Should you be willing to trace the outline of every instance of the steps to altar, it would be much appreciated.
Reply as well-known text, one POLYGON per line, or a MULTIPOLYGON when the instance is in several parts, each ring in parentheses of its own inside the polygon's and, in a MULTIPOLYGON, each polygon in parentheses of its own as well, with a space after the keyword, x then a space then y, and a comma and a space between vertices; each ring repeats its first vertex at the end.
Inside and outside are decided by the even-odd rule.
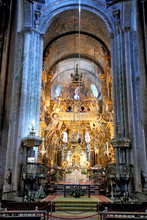
POLYGON ((97 205, 99 201, 99 199, 95 198, 90 198, 84 197, 86 198, 80 197, 82 198, 77 198, 71 197, 65 198, 62 196, 60 196, 53 200, 55 201, 53 201, 55 204, 55 211, 83 211, 88 212, 86 211, 95 212, 97 211, 97 205))

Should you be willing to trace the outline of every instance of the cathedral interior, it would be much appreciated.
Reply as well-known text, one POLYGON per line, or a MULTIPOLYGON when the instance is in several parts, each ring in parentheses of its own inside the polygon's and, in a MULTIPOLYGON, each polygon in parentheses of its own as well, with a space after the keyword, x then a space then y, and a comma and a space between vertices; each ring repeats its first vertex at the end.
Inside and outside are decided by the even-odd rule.
POLYGON ((106 196, 119 199, 125 193, 136 196, 139 201, 146 201, 147 197, 147 107, 146 42, 147 31, 146 6, 147 2, 138 0, 59 0, 0 0, 0 119, 0 199, 13 199, 17 197, 27 198, 29 192, 37 191, 42 186, 48 195, 51 189, 56 190, 60 184, 86 184, 99 186, 99 192, 106 196))

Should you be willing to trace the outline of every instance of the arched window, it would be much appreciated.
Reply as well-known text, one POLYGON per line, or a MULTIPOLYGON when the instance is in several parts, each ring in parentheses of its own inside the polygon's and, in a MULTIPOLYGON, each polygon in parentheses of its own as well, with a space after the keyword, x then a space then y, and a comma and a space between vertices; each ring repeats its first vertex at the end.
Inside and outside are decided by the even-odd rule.
POLYGON ((98 91, 95 85, 93 84, 90 85, 93 95, 93 96, 97 98, 98 96, 98 91))
POLYGON ((56 89, 55 90, 55 97, 59 97, 61 92, 62 86, 61 85, 57 85, 56 89))

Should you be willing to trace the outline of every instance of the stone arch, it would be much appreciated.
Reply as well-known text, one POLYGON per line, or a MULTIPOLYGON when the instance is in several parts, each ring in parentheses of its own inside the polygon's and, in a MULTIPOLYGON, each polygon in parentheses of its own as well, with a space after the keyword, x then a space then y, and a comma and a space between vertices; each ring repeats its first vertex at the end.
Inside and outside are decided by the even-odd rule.
MULTIPOLYGON (((93 59, 92 58, 87 56, 81 55, 81 59, 82 58, 89 61, 93 62, 94 64, 98 66, 98 67, 101 72, 101 73, 105 73, 104 72, 102 65, 98 62, 97 62, 93 59)), ((67 59, 74 58, 78 58, 79 55, 78 54, 74 54, 70 56, 66 56, 61 59, 57 60, 51 67, 50 70, 51 70, 59 63, 67 59)))
MULTIPOLYGON (((55 37, 51 40, 49 42, 44 50, 44 54, 45 54, 48 48, 49 47, 50 47, 52 43, 53 43, 57 40, 67 35, 71 35, 78 34, 79 32, 77 31, 71 31, 69 32, 68 32, 61 34, 56 37, 55 37)), ((109 52, 109 50, 106 44, 98 37, 93 34, 87 33, 89 32, 79 31, 81 32, 79 33, 90 37, 96 40, 100 43, 101 43, 105 50, 109 52)))
MULTIPOLYGON (((45 34, 51 23, 53 18, 57 15, 61 13, 69 10, 76 9, 78 10, 77 1, 71 1, 71 4, 68 0, 69 3, 68 4, 58 3, 58 9, 55 5, 50 7, 46 7, 44 10, 44 12, 38 21, 38 30, 43 34, 45 34)), ((97 5, 93 5, 92 2, 93 1, 91 1, 87 2, 81 3, 81 9, 84 10, 89 11, 100 17, 103 21, 105 25, 106 25, 109 32, 110 33, 114 31, 114 24, 112 15, 106 11, 105 6, 104 4, 98 5, 100 4, 98 1, 97 5)))
MULTIPOLYGON (((60 61, 67 59, 67 58, 78 57, 78 49, 77 45, 75 48, 74 43, 75 42, 73 41, 78 40, 79 35, 77 34, 71 35, 64 35, 64 37, 63 38, 59 38, 51 44, 50 45, 46 50, 44 53, 44 64, 48 69, 49 70, 54 66, 60 61), (55 50, 55 54, 54 52, 55 50)), ((80 57, 85 57, 85 59, 90 60, 97 64, 102 71, 103 73, 104 71, 105 70, 101 67, 104 65, 105 61, 105 54, 109 56, 110 56, 110 54, 109 49, 105 46, 104 42, 103 44, 96 39, 90 37, 86 35, 83 35, 83 33, 80 33, 81 44, 80 57), (95 54, 94 56, 93 52, 93 50, 95 54), (89 52, 88 50, 89 48, 89 52)), ((105 66, 106 68, 106 63, 105 66)))

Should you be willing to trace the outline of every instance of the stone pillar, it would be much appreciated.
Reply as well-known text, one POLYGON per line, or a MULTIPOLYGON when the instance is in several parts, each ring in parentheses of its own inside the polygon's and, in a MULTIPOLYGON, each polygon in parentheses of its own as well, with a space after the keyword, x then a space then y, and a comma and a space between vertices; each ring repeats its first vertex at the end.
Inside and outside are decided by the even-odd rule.
MULTIPOLYGON (((141 185, 141 171, 142 169, 146 171, 147 164, 146 159, 146 152, 144 144, 143 131, 141 127, 141 112, 139 96, 140 91, 139 74, 138 65, 137 60, 138 60, 136 48, 137 47, 136 40, 136 33, 129 27, 121 28, 118 24, 116 30, 112 35, 111 43, 112 49, 112 59, 113 75, 113 95, 114 111, 115 133, 116 139, 120 133, 122 137, 129 138, 131 141, 131 149, 132 150, 128 149, 126 155, 128 163, 133 164, 134 168, 133 176, 134 182, 135 191, 139 192, 142 190, 141 185)), ((119 161, 120 156, 123 152, 117 147, 115 151, 116 157, 116 161, 119 161)))
MULTIPOLYGON (((41 34, 30 28, 26 28, 22 34, 23 44, 18 45, 23 47, 22 54, 22 62, 16 71, 13 80, 12 96, 11 111, 11 125, 9 131, 9 135, 8 139, 9 141, 7 149, 6 164, 6 170, 13 167, 12 175, 12 179, 11 190, 17 190, 17 186, 19 178, 20 170, 20 166, 23 161, 22 148, 21 144, 22 138, 26 137, 30 132, 31 126, 33 119, 35 122, 34 128, 37 135, 38 133, 39 125, 40 105, 41 83, 42 77, 41 72, 42 74, 42 64, 43 42, 43 38, 41 34)), ((21 56, 21 50, 18 50, 16 56, 21 56)), ((36 155, 37 158, 37 152, 36 155)))
MULTIPOLYGON (((147 69, 147 40, 146 36, 147 30, 146 17, 145 17, 147 10, 147 2, 144 0, 139 1, 135 0, 137 12, 136 18, 137 28, 138 39, 139 51, 139 61, 140 61, 139 65, 141 74, 140 78, 141 90, 141 94, 140 98, 142 101, 141 105, 142 107, 142 111, 141 128, 143 131, 144 135, 143 139, 145 139, 145 145, 141 146, 146 149, 144 149, 142 154, 147 156, 147 73, 146 75, 147 69)), ((145 180, 143 185, 144 189, 142 190, 147 191, 147 172, 145 168, 147 167, 147 164, 145 164, 141 171, 142 175, 142 178, 145 180)))
POLYGON ((141 83, 141 92, 142 108, 143 116, 142 125, 144 129, 144 133, 146 144, 147 147, 147 73, 146 75, 147 69, 147 39, 146 35, 147 31, 147 23, 146 19, 147 7, 147 3, 145 0, 141 0, 139 1, 135 0, 136 6, 136 17, 133 19, 136 19, 137 27, 138 40, 139 50, 140 69, 141 73, 140 79, 141 83))
MULTIPOLYGON (((111 39, 112 53, 111 55, 113 59, 112 62, 112 70, 113 84, 112 82, 113 88, 113 102, 114 108, 113 106, 114 112, 114 118, 115 132, 115 136, 116 138, 120 135, 124 137, 128 137, 127 120, 128 122, 127 109, 127 105, 126 86, 125 67, 124 60, 124 53, 123 38, 123 34, 120 28, 116 30, 116 32, 111 35, 111 39)), ((115 148, 115 153, 116 163, 120 163, 120 155, 121 153, 119 148, 115 148)), ((128 151, 127 157, 129 158, 129 153, 128 151)))
POLYGON ((26 30, 24 42, 24 54, 23 61, 24 59, 23 70, 22 78, 21 99, 21 105, 22 109, 20 113, 20 117, 22 122, 26 125, 24 128, 23 133, 28 134, 29 129, 31 129, 31 124, 33 119, 35 122, 35 131, 38 132, 39 124, 39 116, 38 118, 40 111, 40 100, 41 84, 42 76, 41 78, 42 60, 43 38, 37 33, 33 31, 27 30, 26 30))
POLYGON ((0 1, 0 150, 1 148, 0 157, 0 198, 1 200, 3 186, 5 179, 4 181, 4 176, 6 173, 5 168, 7 144, 8 140, 7 140, 9 125, 9 110, 7 109, 10 103, 10 97, 9 92, 11 85, 11 80, 10 82, 11 74, 12 61, 13 59, 12 53, 14 42, 14 35, 15 29, 14 22, 16 14, 16 13, 15 9, 17 4, 16 0, 15 2, 11 0, 9 1, 0 1), (11 31, 13 28, 13 34, 11 31))
MULTIPOLYGON (((124 32, 125 57, 126 69, 127 94, 128 112, 128 123, 129 135, 131 139, 132 142, 132 146, 133 150, 131 156, 131 162, 134 166, 135 187, 136 191, 141 191, 142 186, 141 185, 141 173, 143 172, 147 175, 147 153, 145 143, 144 133, 144 129, 141 122, 143 121, 142 114, 141 102, 140 91, 141 87, 140 80, 140 74, 137 59, 138 51, 136 48, 137 44, 136 39, 136 33, 129 27, 125 27, 124 32)), ((144 186, 147 190, 147 181, 144 186)))

